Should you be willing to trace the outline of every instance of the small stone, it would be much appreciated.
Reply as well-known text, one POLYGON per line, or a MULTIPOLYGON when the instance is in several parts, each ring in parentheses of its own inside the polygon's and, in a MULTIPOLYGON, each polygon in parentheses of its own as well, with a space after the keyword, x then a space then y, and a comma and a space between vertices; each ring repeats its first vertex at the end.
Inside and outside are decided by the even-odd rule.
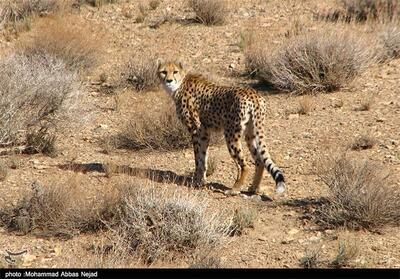
POLYGON ((294 238, 293 237, 289 237, 281 241, 281 244, 289 244, 294 241, 294 238))
POLYGON ((291 119, 295 119, 299 118, 299 114, 291 114, 287 117, 291 120, 291 119))
POLYGON ((313 242, 318 242, 322 239, 321 238, 317 236, 313 236, 309 238, 308 237, 308 241, 313 242))
POLYGON ((290 235, 294 235, 298 233, 300 231, 298 229, 294 228, 288 231, 289 236, 290 235))

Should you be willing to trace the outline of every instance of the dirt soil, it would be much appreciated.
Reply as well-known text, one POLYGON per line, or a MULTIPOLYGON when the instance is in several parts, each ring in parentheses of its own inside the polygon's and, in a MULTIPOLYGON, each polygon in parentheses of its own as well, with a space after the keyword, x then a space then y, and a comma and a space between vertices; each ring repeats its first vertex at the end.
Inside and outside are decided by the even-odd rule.
MULTIPOLYGON (((251 79, 234 75, 244 70, 244 56, 239 46, 240 33, 262 28, 277 44, 299 21, 303 28, 313 30, 315 23, 313 12, 334 5, 334 1, 280 1, 248 0, 230 1, 229 17, 224 25, 208 27, 200 24, 186 24, 184 20, 192 15, 183 1, 163 0, 158 8, 150 12, 141 24, 134 21, 139 12, 139 1, 124 1, 95 8, 87 5, 74 13, 96 32, 103 34, 106 50, 101 65, 85 78, 81 103, 82 115, 80 123, 71 123, 59 133, 57 144, 58 156, 53 158, 42 155, 5 155, 0 158, 5 162, 18 161, 18 168, 8 170, 8 177, 0 183, 0 205, 16 203, 24 192, 29 191, 33 181, 37 180, 43 183, 67 183, 74 179, 95 190, 136 179, 126 174, 118 174, 108 177, 102 171, 76 172, 58 167, 71 161, 83 164, 112 162, 113 164, 153 170, 157 174, 167 170, 177 176, 187 176, 195 168, 192 149, 164 152, 114 149, 105 153, 104 142, 107 137, 117 134, 131 118, 145 111, 156 110, 169 101, 162 89, 141 93, 125 87, 110 95, 101 91, 99 75, 106 72, 111 82, 117 78, 117 70, 131 55, 149 53, 162 57, 178 57, 193 71, 201 73, 222 84, 234 84, 251 85, 251 79), (167 10, 182 22, 166 22, 156 28, 151 28, 167 10)), ((367 159, 380 163, 391 172, 395 185, 400 188, 400 105, 398 81, 400 77, 400 59, 372 67, 349 88, 334 93, 311 96, 313 109, 306 116, 295 113, 302 97, 260 90, 269 104, 267 132, 269 149, 278 166, 282 167, 287 179, 287 191, 284 197, 275 197, 273 180, 265 173, 261 188, 270 199, 257 200, 238 196, 228 197, 214 189, 201 189, 222 207, 252 206, 259 211, 254 227, 246 229, 243 235, 233 237, 231 243, 222 252, 225 266, 234 267, 300 268, 299 259, 303 257, 307 249, 320 246, 322 259, 332 260, 337 252, 339 242, 345 238, 355 238, 361 251, 353 263, 354 267, 400 267, 400 227, 385 227, 377 231, 323 230, 307 218, 306 214, 318 205, 318 199, 326 194, 326 187, 314 172, 322 157, 328 157, 336 151, 347 147, 357 136, 369 135, 378 141, 372 149, 349 152, 360 160, 367 159), (367 111, 356 110, 365 99, 372 96, 373 100, 371 109, 367 111)), ((81 266, 79 258, 88 256, 88 248, 102 233, 79 235, 67 240, 15 234, 0 227, 0 252, 29 250, 22 266, 37 267, 81 266)), ((231 188, 236 176, 236 169, 224 143, 211 145, 210 156, 216 160, 217 168, 208 181, 231 188)), ((12 49, 17 41, 0 38, 3 49, 12 49)), ((167 187, 185 187, 171 182, 167 187)))

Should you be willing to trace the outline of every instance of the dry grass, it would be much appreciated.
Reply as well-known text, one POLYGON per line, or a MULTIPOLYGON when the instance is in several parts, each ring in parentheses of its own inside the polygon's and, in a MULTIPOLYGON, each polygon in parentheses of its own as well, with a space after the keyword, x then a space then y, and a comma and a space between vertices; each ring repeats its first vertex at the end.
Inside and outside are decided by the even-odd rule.
POLYGON ((26 20, 33 14, 42 15, 55 12, 60 8, 60 4, 58 0, 18 0, 14 1, 8 0, 3 0, 0 4, 0 30, 4 27, 16 27, 18 22, 26 20))
POLYGON ((208 25, 218 25, 223 24, 227 15, 227 11, 226 2, 223 0, 188 0, 187 2, 189 7, 195 12, 195 20, 203 24, 208 25))
POLYGON ((317 210, 317 222, 326 227, 338 227, 342 226, 354 229, 364 228, 369 229, 378 228, 386 224, 400 225, 400 213, 398 209, 400 206, 400 195, 399 190, 389 184, 388 175, 382 166, 376 165, 368 161, 363 161, 351 160, 344 155, 334 160, 330 159, 328 163, 322 163, 326 169, 320 176, 322 180, 329 188, 328 202, 317 210))
POLYGON ((21 132, 25 131, 29 127, 40 124, 41 121, 47 120, 66 106, 66 100, 78 91, 77 78, 76 73, 68 69, 63 61, 46 53, 40 54, 11 55, 0 60, 0 107, 1 111, 0 124, 0 144, 5 145, 14 144, 21 136, 21 132))
POLYGON ((362 135, 358 137, 349 145, 349 146, 351 150, 363 150, 370 149, 376 144, 376 140, 370 136, 366 135, 362 135))
POLYGON ((354 259, 356 258, 359 253, 359 248, 355 239, 352 240, 348 239, 344 239, 346 240, 341 240, 339 243, 337 252, 334 259, 331 263, 333 267, 338 268, 349 266, 354 259))
POLYGON ((314 106, 313 100, 308 96, 303 96, 299 101, 298 106, 297 113, 302 115, 306 115, 310 113, 312 110, 314 106))
POLYGON ((233 221, 231 225, 231 235, 241 235, 243 232, 245 228, 254 228, 254 222, 256 221, 257 217, 257 212, 254 208, 246 207, 243 207, 236 209, 233 217, 233 221))
POLYGON ((299 94, 314 92, 329 92, 337 90, 347 86, 357 77, 366 70, 369 65, 374 62, 374 48, 366 39, 358 33, 349 29, 327 27, 316 31, 306 33, 289 38, 276 51, 271 51, 269 44, 264 40, 260 40, 256 43, 248 47, 245 52, 247 68, 249 72, 257 72, 257 77, 263 82, 280 90, 292 92, 299 94))
POLYGON ((207 165, 207 169, 206 176, 210 176, 216 171, 218 164, 217 159, 215 157, 211 156, 210 156, 207 161, 208 167, 207 165))
POLYGON ((100 7, 106 4, 113 4, 118 2, 120 0, 71 0, 72 2, 72 6, 76 8, 80 8, 81 6, 85 4, 95 7, 100 7))
POLYGON ((135 55, 131 58, 129 60, 122 71, 121 75, 125 81, 137 91, 142 91, 154 89, 158 87, 160 83, 159 79, 157 75, 157 65, 156 61, 157 59, 154 55, 148 54, 141 54, 139 55, 135 55))
POLYGON ((2 162, 0 162, 0 181, 4 181, 7 177, 8 173, 8 166, 2 162))
POLYGON ((400 29, 398 24, 392 23, 390 24, 386 24, 379 28, 377 32, 378 40, 380 47, 377 51, 378 51, 377 55, 382 63, 383 62, 388 60, 395 59, 400 57, 400 29))
POLYGON ((4 208, 0 211, 0 219, 7 228, 12 231, 17 231, 25 234, 30 233, 43 236, 56 236, 64 238, 69 238, 80 232, 96 231, 103 227, 102 219, 111 218, 113 206, 111 196, 99 196, 90 201, 87 201, 85 195, 82 195, 82 185, 66 185, 62 183, 45 186, 36 181, 32 185, 32 191, 24 193, 24 195, 15 206, 11 206, 4 208))
POLYGON ((300 265, 304 268, 309 268, 307 269, 315 268, 319 268, 323 261, 321 259, 321 248, 319 247, 312 247, 311 249, 307 249, 304 256, 299 260, 300 265))
POLYGON ((374 21, 386 22, 396 20, 398 19, 400 13, 399 4, 399 0, 341 0, 341 7, 327 13, 319 15, 320 18, 332 21, 344 21, 349 22, 353 21, 357 22, 374 21))
POLYGON ((193 193, 189 190, 172 190, 165 188, 159 189, 151 186, 143 187, 126 187, 122 195, 121 209, 121 218, 118 222, 111 225, 116 233, 115 239, 122 241, 131 253, 137 255, 145 264, 152 264, 158 261, 171 261, 178 262, 183 259, 189 259, 200 252, 203 254, 207 251, 213 251, 218 248, 224 243, 225 236, 229 234, 230 218, 220 211, 211 210, 209 202, 206 198, 193 193))
POLYGON ((57 18, 51 19, 47 18, 42 20, 34 30, 32 35, 27 39, 21 41, 19 45, 19 51, 27 55, 38 55, 49 54, 63 61, 69 68, 76 70, 81 70, 88 69, 97 64, 102 50, 102 41, 94 35, 92 31, 84 24, 78 21, 71 23, 74 19, 70 18, 57 18))
POLYGON ((191 146, 191 137, 186 128, 177 117, 176 115, 174 106, 170 105, 159 111, 148 111, 134 117, 117 137, 116 141, 116 146, 120 148, 125 148, 137 150, 142 149, 174 150, 191 146))
POLYGON ((23 153, 32 154, 41 153, 50 156, 56 156, 56 149, 55 145, 56 139, 56 135, 49 131, 48 127, 43 126, 38 129, 34 129, 27 134, 26 139, 26 147, 23 153))

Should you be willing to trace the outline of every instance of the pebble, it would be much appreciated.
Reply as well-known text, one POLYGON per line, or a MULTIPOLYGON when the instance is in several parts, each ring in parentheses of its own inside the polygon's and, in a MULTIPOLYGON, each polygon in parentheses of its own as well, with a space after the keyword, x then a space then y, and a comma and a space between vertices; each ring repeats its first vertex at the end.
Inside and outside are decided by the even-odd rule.
POLYGON ((299 114, 290 114, 288 117, 288 119, 295 119, 299 118, 299 114))

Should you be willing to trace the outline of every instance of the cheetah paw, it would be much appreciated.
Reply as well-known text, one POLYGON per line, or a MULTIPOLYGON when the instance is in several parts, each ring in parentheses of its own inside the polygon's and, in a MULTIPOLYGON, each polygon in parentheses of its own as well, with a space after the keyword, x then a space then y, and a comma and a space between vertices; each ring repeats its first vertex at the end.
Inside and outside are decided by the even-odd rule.
POLYGON ((240 191, 235 190, 231 189, 230 190, 226 190, 224 193, 225 195, 234 196, 239 195, 240 193, 240 191))

